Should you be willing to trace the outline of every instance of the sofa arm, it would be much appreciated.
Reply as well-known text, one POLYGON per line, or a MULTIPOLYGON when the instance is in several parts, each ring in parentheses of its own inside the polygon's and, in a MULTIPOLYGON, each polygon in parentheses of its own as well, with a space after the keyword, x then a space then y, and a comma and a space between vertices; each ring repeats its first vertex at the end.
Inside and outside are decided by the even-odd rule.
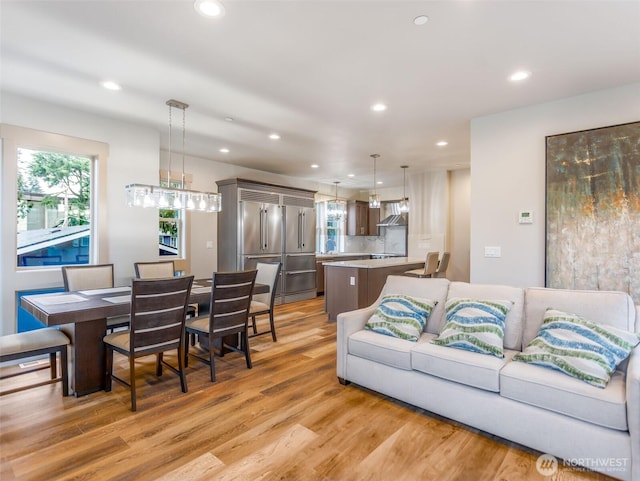
POLYGON ((337 375, 341 382, 346 381, 346 362, 348 351, 348 339, 350 335, 362 329, 377 307, 377 303, 370 306, 353 311, 346 312, 338 314, 337 319, 337 375))
POLYGON ((640 480, 640 344, 632 352, 628 360, 628 364, 626 376, 627 418, 631 442, 631 452, 632 474, 631 479, 640 480))

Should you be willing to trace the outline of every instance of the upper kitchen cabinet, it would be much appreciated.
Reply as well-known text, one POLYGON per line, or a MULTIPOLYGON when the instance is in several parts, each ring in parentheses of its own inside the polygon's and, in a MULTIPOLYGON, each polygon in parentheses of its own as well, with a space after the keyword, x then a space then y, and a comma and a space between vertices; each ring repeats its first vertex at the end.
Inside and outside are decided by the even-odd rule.
POLYGON ((377 225, 380 219, 380 209, 370 209, 368 203, 364 201, 347 201, 347 235, 354 236, 378 236, 378 229, 377 225))

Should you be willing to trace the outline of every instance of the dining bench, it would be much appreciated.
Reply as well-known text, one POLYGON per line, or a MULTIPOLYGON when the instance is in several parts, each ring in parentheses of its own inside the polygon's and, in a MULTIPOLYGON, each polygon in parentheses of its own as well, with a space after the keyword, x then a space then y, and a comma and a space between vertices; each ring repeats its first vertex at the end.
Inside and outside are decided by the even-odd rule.
MULTIPOLYGON (((63 396, 68 396, 69 392, 67 347, 71 340, 62 332, 55 328, 44 328, 35 330, 0 336, 0 362, 13 361, 48 354, 52 379, 0 392, 0 396, 9 394, 36 387, 58 382, 62 382, 63 396), (60 354, 60 377, 57 376, 57 354, 60 354)), ((0 376, 0 380, 28 373, 26 372, 19 372, 0 376)))

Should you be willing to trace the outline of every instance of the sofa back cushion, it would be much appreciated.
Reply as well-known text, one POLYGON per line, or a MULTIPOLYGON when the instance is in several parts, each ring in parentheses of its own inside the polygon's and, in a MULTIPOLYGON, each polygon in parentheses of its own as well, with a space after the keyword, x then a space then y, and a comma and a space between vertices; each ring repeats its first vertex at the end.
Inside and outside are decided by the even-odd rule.
MULTIPOLYGON (((504 348, 514 350, 521 350, 521 344, 523 325, 524 289, 510 286, 482 284, 474 284, 462 282, 450 282, 447 299, 456 298, 464 298, 490 300, 508 300, 514 302, 505 318, 504 348)), ((443 330, 445 320, 443 316, 442 321, 439 327, 439 331, 443 330)))
POLYGON ((549 308, 555 309, 580 316, 595 322, 612 326, 619 329, 635 332, 635 309, 631 297, 624 292, 608 291, 573 290, 566 289, 536 288, 526 288, 525 297, 525 324, 523 338, 523 345, 527 346, 537 335, 544 320, 545 311, 549 308))
POLYGON ((400 294, 437 301, 427 320, 425 331, 434 334, 439 333, 444 318, 445 306, 450 282, 445 278, 417 278, 406 276, 388 276, 380 297, 377 302, 378 305, 384 295, 395 294, 400 294))

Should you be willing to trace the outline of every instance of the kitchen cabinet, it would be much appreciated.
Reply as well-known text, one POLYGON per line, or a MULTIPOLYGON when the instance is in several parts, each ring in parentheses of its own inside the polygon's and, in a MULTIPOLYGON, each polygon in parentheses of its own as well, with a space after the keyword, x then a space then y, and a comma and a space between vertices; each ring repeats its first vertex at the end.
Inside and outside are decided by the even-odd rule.
POLYGON ((355 260, 362 260, 371 258, 369 254, 355 255, 343 254, 339 254, 335 256, 327 256, 317 257, 316 264, 316 278, 317 294, 319 295, 324 293, 324 286, 325 272, 324 268, 323 263, 328 262, 338 261, 355 260))
POLYGON ((376 236, 380 235, 379 228, 377 225, 380 221, 380 213, 381 209, 379 208, 373 209, 368 207, 368 234, 366 235, 372 236, 376 236))
POLYGON ((380 209, 370 209, 368 203, 364 201, 347 201, 347 235, 354 236, 378 236, 378 229, 377 224, 380 218, 380 209))
POLYGON ((399 257, 397 258, 345 261, 336 261, 325 265, 325 308, 330 321, 335 321, 339 313, 358 309, 372 305, 379 296, 386 281, 388 275, 401 275, 408 270, 424 267, 424 260, 399 257))

